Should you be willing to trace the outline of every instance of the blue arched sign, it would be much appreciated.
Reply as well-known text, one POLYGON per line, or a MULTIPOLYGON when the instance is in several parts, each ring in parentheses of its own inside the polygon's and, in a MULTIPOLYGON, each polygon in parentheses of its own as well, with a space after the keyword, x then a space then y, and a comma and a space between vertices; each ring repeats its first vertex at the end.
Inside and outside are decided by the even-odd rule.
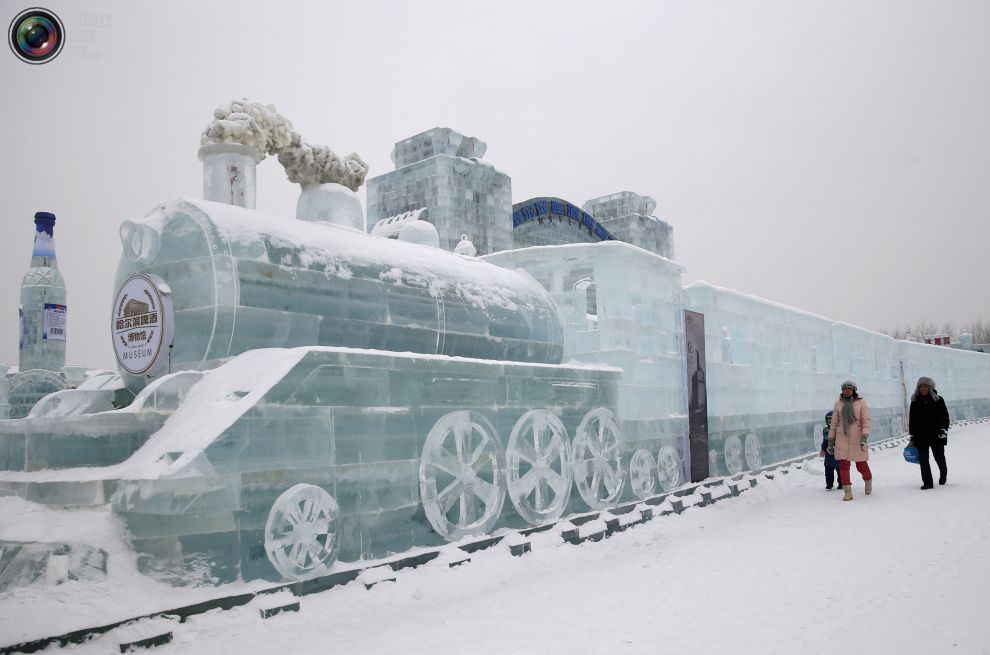
POLYGON ((599 222, 589 213, 570 203, 559 198, 545 197, 539 197, 515 204, 513 208, 513 228, 516 229, 534 222, 542 223, 556 220, 573 228, 587 233, 588 237, 582 237, 579 241, 600 241, 615 240, 614 236, 599 222))

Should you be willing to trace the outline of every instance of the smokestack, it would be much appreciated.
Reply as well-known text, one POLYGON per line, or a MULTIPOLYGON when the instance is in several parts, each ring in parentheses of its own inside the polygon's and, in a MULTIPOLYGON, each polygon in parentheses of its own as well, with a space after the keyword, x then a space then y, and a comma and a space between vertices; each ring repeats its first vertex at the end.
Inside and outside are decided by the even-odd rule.
POLYGON ((198 157, 203 163, 203 191, 205 199, 251 209, 256 208, 256 166, 265 156, 250 146, 229 142, 227 143, 209 143, 199 148, 198 157))
POLYGON ((357 194, 349 188, 337 183, 325 183, 323 184, 312 184, 303 186, 297 205, 296 219, 317 222, 324 222, 347 226, 366 232, 366 220, 357 194))

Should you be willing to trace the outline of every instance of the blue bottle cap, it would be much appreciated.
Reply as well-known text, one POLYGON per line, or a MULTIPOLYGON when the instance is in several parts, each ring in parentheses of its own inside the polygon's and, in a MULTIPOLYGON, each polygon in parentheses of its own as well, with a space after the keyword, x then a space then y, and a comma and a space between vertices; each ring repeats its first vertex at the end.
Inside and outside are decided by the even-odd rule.
POLYGON ((34 220, 37 230, 46 232, 51 236, 53 233, 53 227, 56 221, 56 217, 54 213, 40 211, 35 213, 34 220))

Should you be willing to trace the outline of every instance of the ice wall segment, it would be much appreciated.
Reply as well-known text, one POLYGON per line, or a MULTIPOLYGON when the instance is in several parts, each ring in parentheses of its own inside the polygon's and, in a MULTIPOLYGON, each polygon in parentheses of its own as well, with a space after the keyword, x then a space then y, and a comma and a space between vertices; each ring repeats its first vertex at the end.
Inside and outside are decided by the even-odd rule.
POLYGON ((486 261, 527 271, 550 291, 564 318, 565 361, 602 362, 622 368, 617 414, 628 449, 657 439, 688 460, 685 364, 683 310, 704 314, 711 475, 729 474, 809 452, 817 447, 823 414, 833 405, 842 379, 854 379, 872 407, 875 439, 904 431, 905 397, 917 378, 927 371, 934 376, 955 420, 990 415, 990 360, 982 354, 903 341, 741 293, 701 282, 682 286, 682 269, 676 263, 617 240, 596 244, 528 248, 486 256, 486 261))
POLYGON ((511 197, 511 182, 509 176, 497 170, 483 159, 487 146, 479 139, 468 137, 448 128, 435 128, 394 144, 391 158, 397 169, 367 180, 368 224, 373 225, 379 220, 422 208, 428 209, 428 221, 438 229, 441 249, 453 251, 464 235, 475 245, 480 255, 512 248, 511 197))

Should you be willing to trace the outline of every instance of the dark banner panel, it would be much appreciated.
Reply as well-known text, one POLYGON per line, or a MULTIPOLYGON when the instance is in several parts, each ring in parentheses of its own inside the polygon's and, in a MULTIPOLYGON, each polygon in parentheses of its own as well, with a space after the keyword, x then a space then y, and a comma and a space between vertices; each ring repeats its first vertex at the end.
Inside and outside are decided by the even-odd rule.
POLYGON ((685 310, 684 315, 688 393, 689 434, 690 454, 690 477, 692 482, 702 481, 710 476, 709 467, 705 343, 704 317, 701 313, 685 310))

